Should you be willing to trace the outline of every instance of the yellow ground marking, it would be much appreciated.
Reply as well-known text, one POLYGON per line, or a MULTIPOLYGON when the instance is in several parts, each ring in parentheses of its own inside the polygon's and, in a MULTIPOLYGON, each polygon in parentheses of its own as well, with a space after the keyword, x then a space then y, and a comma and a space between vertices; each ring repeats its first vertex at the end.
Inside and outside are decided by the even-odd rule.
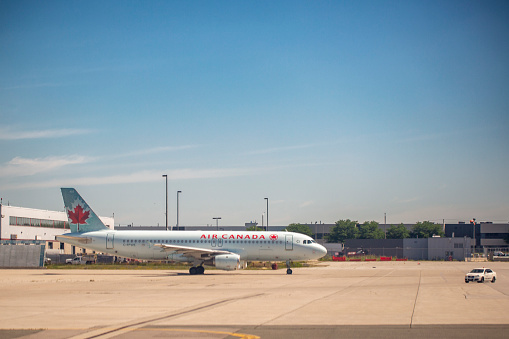
POLYGON ((137 328, 139 329, 135 329, 135 331, 164 331, 187 332, 200 333, 219 334, 223 334, 241 338, 246 339, 260 339, 260 337, 255 335, 249 334, 239 333, 220 331, 203 330, 183 329, 160 328, 137 328))
MULTIPOLYGON (((102 338, 117 336, 124 333, 136 331, 156 331, 179 332, 201 333, 216 334, 222 334, 240 338, 245 339, 260 339, 260 337, 255 335, 250 334, 230 332, 224 331, 220 331, 189 329, 167 328, 162 327, 160 328, 126 328, 119 330, 116 328, 101 328, 91 332, 85 333, 80 334, 71 338, 89 338, 93 337, 102 338), (96 331, 107 332, 102 335, 96 331)), ((43 329, 38 329, 36 330, 44 331, 49 330, 57 331, 76 330, 74 331, 90 330, 83 328, 47 328, 43 329)))

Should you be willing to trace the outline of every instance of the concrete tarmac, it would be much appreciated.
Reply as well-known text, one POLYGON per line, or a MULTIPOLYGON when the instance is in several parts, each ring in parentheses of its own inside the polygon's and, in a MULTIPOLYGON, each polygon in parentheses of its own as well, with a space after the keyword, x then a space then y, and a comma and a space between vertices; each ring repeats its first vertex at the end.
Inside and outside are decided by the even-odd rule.
POLYGON ((319 267, 295 268, 293 275, 286 275, 284 270, 245 270, 230 272, 206 269, 205 275, 190 276, 186 271, 160 270, 70 270, 43 269, 35 270, 0 270, 0 338, 171 338, 400 338, 458 338, 482 336, 497 337, 509 334, 509 263, 420 262, 323 262, 319 267), (497 283, 464 283, 464 274, 473 267, 492 267, 497 273, 497 283))

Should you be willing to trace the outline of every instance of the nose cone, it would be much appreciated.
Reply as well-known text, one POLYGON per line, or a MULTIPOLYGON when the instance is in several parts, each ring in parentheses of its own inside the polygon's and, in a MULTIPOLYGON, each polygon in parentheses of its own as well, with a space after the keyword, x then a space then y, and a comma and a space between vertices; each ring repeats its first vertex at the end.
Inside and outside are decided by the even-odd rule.
POLYGON ((327 254, 327 249, 323 246, 319 244, 315 243, 314 245, 313 243, 313 258, 315 259, 319 259, 323 257, 327 254))
POLYGON ((320 255, 319 259, 320 258, 326 255, 327 253, 327 249, 322 245, 318 244, 318 252, 320 255))

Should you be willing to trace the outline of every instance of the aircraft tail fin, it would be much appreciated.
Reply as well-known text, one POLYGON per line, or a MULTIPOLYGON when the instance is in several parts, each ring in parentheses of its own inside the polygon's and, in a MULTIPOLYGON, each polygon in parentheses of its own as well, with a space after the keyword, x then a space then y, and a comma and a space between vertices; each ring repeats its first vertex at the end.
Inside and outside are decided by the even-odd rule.
POLYGON ((108 229, 74 188, 61 188, 61 190, 68 219, 72 233, 82 233, 101 230, 108 229))

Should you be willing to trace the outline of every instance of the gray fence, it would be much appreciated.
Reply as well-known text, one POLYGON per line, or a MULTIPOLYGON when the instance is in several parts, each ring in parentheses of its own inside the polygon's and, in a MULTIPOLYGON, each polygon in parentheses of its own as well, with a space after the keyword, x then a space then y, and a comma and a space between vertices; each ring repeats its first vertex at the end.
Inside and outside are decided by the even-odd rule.
POLYGON ((12 245, 0 245, 0 267, 5 268, 36 268, 44 266, 44 261, 45 245, 12 245))

